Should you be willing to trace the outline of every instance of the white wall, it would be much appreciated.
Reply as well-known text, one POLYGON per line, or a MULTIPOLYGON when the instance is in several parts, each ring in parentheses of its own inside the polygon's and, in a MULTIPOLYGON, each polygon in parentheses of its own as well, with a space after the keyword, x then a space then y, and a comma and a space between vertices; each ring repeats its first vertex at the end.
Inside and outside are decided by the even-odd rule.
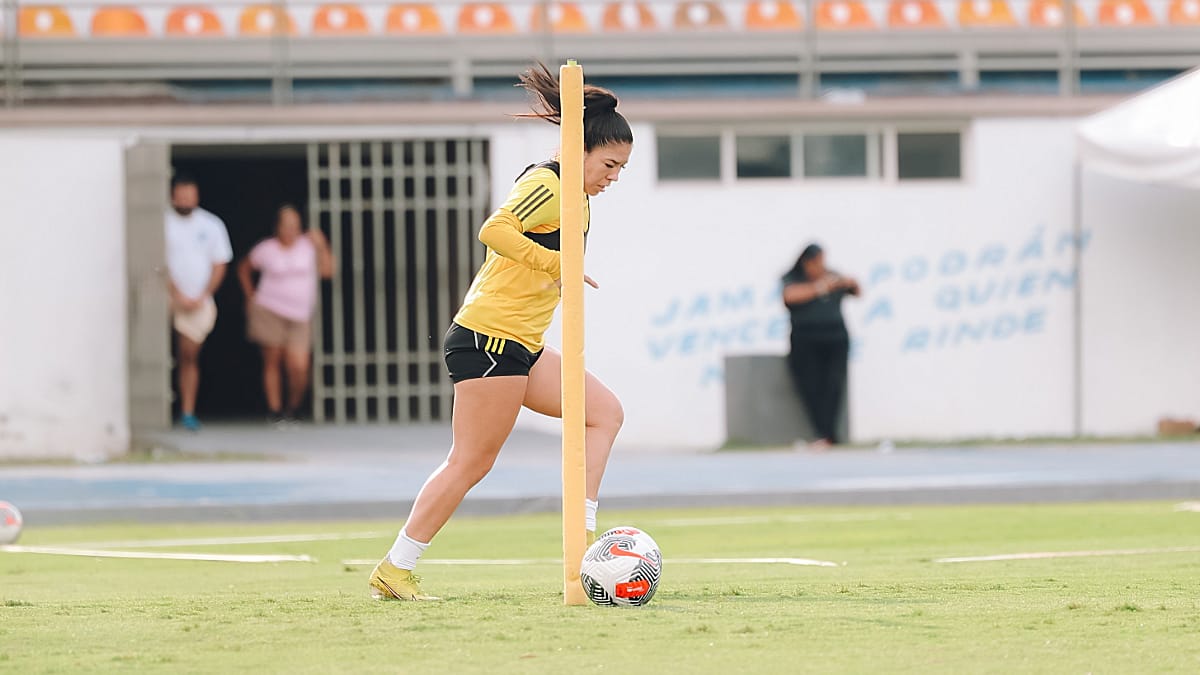
MULTIPOLYGON (((634 156, 619 185, 592 202, 593 224, 586 267, 602 288, 588 293, 588 363, 622 398, 628 415, 622 442, 637 445, 719 445, 724 439, 722 360, 729 353, 785 353, 789 325, 778 298, 777 280, 808 240, 824 244, 833 266, 862 280, 866 296, 845 304, 855 345, 851 366, 852 435, 855 439, 1059 435, 1073 432, 1071 179, 1074 121, 1061 119, 979 120, 969 128, 964 182, 891 185, 848 182, 657 183, 653 128, 638 124, 634 156)), ((120 452, 128 445, 122 149, 118 139, 32 138, 0 134, 0 398, 0 456, 94 456, 120 452)), ((1088 177, 1085 193, 1085 428, 1085 433, 1143 434, 1161 414, 1200 414, 1200 323, 1185 294, 1200 286, 1200 230, 1192 221, 1200 202, 1195 195, 1088 177)), ((533 120, 472 128, 492 138, 493 202, 500 203, 521 168, 554 153, 558 130, 533 120)), ((552 430, 558 423, 529 414, 520 424, 552 430)))
MULTIPOLYGON (((821 241, 833 266, 862 280, 866 297, 844 305, 855 344, 851 370, 852 435, 855 439, 1062 435, 1072 432, 1071 318, 1071 216, 1072 122, 1060 120, 983 120, 970 128, 965 182, 916 184, 761 182, 661 184, 656 181, 653 129, 639 125, 632 163, 620 184, 595 201, 586 269, 601 282, 601 290, 589 293, 588 364, 620 394, 626 406, 625 442, 661 445, 720 444, 724 439, 722 358, 730 353, 785 353, 789 326, 777 295, 777 281, 809 240, 821 241)), ((510 185, 506 170, 535 160, 554 147, 553 137, 509 130, 494 146, 497 200, 510 185)), ((524 424, 547 426, 554 424, 526 418, 524 424)))
POLYGON ((123 151, 117 139, 41 138, 0 137, 0 435, 0 457, 58 457, 97 458, 126 452, 128 446, 123 151))

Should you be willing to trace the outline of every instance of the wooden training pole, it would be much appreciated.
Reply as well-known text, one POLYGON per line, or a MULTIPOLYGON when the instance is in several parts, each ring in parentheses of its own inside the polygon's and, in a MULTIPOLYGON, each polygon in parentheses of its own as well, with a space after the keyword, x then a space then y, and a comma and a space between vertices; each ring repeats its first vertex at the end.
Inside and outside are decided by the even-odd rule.
POLYGON ((588 601, 580 582, 580 570, 585 548, 585 414, 584 315, 584 258, 583 113, 583 70, 573 59, 560 68, 561 124, 561 192, 560 235, 562 302, 562 423, 564 588, 564 605, 583 605, 588 601))

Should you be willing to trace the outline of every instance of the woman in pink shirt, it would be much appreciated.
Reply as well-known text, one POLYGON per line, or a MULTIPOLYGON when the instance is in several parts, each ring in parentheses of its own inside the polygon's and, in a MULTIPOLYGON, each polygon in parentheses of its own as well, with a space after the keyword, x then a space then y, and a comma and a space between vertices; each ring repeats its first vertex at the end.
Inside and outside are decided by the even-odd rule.
POLYGON ((263 384, 272 422, 292 420, 308 388, 311 351, 311 320, 317 302, 318 278, 330 278, 334 273, 335 263, 327 242, 319 228, 311 228, 305 233, 298 208, 285 204, 278 210, 275 236, 258 243, 238 266, 238 276, 245 295, 249 338, 261 346, 263 358, 263 384), (282 383, 285 368, 288 385, 287 407, 283 406, 282 383), (253 282, 253 271, 260 273, 257 288, 253 282))

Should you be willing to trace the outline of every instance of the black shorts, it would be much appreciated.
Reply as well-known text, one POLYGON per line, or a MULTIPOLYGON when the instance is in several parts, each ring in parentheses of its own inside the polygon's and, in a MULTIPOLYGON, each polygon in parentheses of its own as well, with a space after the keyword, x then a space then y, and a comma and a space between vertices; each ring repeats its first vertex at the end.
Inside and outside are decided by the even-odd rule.
POLYGON ((455 383, 478 378, 505 376, 527 376, 542 352, 533 353, 514 340, 491 337, 464 327, 456 323, 452 323, 444 338, 444 358, 450 378, 455 383))

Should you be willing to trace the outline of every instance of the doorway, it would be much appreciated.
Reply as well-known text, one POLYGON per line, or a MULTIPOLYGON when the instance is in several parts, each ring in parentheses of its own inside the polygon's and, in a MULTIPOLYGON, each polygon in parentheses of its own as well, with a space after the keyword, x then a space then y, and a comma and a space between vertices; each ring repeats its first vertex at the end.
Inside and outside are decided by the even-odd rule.
MULTIPOLYGON (((200 355, 200 385, 197 397, 197 411, 202 420, 227 421, 265 418, 267 411, 261 384, 262 363, 258 347, 246 339, 245 299, 236 277, 236 267, 259 241, 272 236, 276 212, 281 204, 292 203, 303 212, 308 200, 306 145, 270 144, 266 145, 174 145, 171 154, 171 162, 175 173, 185 173, 195 178, 199 186, 201 207, 222 218, 227 228, 234 257, 214 298, 218 308, 218 319, 200 355)), ((178 390, 176 376, 172 371, 173 414, 177 415, 178 390)))
MULTIPOLYGON (((476 137, 291 143, 215 145, 176 144, 170 150, 172 170, 192 175, 199 185, 201 206, 225 221, 234 256, 215 295, 219 318, 201 353, 197 414, 203 420, 264 419, 267 409, 262 391, 260 350, 246 338, 245 300, 236 276, 236 266, 257 243, 272 235, 278 206, 287 202, 300 208, 306 227, 319 227, 329 240, 338 269, 332 280, 322 282, 313 328, 313 366, 309 399, 299 412, 319 423, 424 422, 449 419, 453 389, 442 364, 441 339, 486 251, 476 238, 477 228, 490 211, 489 141, 476 137)), ((179 401, 175 373, 171 372, 171 394, 179 401)))

